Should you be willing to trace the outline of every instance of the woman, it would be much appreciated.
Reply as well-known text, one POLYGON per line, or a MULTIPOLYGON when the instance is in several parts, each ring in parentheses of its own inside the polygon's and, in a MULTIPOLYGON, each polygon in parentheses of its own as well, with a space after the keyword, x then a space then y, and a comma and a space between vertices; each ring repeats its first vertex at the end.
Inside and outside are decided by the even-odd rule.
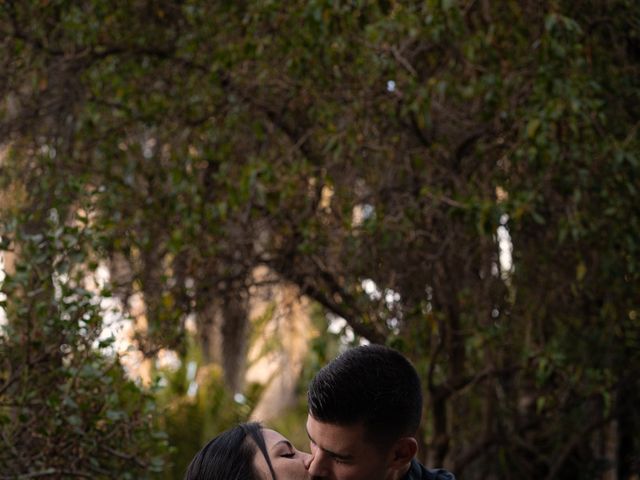
POLYGON ((194 457, 185 476, 185 480, 305 480, 310 478, 307 469, 311 456, 295 449, 287 439, 276 431, 264 428, 258 423, 253 422, 241 424, 220 434, 206 444, 194 457))

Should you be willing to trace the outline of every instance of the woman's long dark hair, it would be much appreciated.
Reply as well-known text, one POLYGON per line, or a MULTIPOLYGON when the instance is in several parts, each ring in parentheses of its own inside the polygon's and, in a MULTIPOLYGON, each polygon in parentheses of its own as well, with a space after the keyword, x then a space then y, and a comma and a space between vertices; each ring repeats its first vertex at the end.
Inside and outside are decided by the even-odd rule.
POLYGON ((188 467, 184 480, 256 480, 260 478, 254 467, 254 458, 259 448, 266 461, 273 479, 276 480, 275 473, 268 454, 262 431, 262 427, 258 422, 240 424, 220 434, 207 443, 195 456, 188 467))

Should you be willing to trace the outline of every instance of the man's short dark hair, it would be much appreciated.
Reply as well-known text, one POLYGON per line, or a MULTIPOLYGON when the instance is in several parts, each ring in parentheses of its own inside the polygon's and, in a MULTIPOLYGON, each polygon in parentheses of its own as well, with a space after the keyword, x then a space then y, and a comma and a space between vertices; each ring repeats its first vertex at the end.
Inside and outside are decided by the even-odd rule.
POLYGON ((308 392, 308 408, 311 416, 321 422, 343 425, 363 424, 367 436, 375 443, 387 443, 403 436, 415 435, 420 423, 422 410, 422 395, 419 377, 413 365, 401 354, 395 350, 379 345, 369 345, 349 349, 321 369, 311 381, 308 392))

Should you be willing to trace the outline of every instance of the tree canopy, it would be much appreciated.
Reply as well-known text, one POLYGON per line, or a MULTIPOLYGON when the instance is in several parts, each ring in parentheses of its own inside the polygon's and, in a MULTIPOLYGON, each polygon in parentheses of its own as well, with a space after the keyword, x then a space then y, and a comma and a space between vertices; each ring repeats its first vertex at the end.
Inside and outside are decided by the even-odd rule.
MULTIPOLYGON (((246 331, 246 301, 257 282, 286 282, 347 323, 360 338, 401 348, 419 367, 427 394, 423 454, 430 465, 446 465, 464 478, 590 478, 609 467, 601 461, 611 453, 595 445, 615 442, 618 479, 637 470, 640 422, 635 406, 640 399, 639 234, 640 13, 634 0, 581 3, 564 1, 336 1, 320 0, 207 2, 201 1, 70 2, 49 0, 0 3, 0 140, 7 152, 1 163, 5 233, 25 261, 38 254, 24 242, 49 231, 52 213, 68 228, 84 218, 87 238, 77 235, 94 261, 111 265, 114 294, 124 298, 143 293, 150 325, 138 346, 150 357, 161 347, 182 348, 186 316, 193 314, 203 332, 214 310, 223 313, 225 345, 232 351, 246 331), (267 267, 268 278, 255 278, 256 267, 267 267), (510 261, 499 261, 511 246, 510 261)), ((30 284, 7 301, 21 301, 60 268, 55 251, 30 284)), ((50 317, 8 309, 11 329, 50 317)), ((19 347, 33 338, 4 337, 3 342, 19 347)), ((85 256, 70 259, 66 269, 88 264, 85 256)))

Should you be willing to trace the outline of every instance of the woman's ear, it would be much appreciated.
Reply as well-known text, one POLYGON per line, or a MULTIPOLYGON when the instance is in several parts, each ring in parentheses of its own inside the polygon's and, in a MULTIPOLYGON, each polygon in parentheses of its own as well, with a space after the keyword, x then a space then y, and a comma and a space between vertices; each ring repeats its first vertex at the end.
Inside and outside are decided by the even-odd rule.
POLYGON ((405 468, 409 464, 416 454, 418 449, 418 445, 416 439, 412 437, 402 437, 395 442, 390 452, 389 463, 390 468, 399 469, 405 468))

